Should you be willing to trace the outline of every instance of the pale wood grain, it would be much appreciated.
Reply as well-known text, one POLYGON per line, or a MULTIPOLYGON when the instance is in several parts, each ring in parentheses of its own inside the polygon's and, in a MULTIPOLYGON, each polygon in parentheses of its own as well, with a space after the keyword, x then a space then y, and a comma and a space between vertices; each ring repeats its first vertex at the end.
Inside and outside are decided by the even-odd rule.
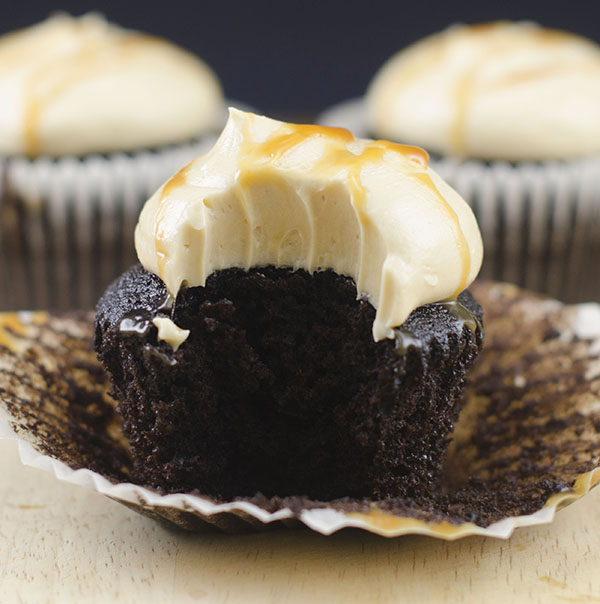
POLYGON ((302 530, 237 536, 215 535, 192 535, 169 530, 110 500, 85 489, 59 482, 52 475, 20 465, 14 442, 0 440, 0 602, 60 602, 171 603, 304 602, 487 602, 600 602, 600 488, 561 512, 552 525, 518 530, 508 542, 474 537, 450 543, 423 537, 410 537, 388 540, 355 531, 324 537, 302 530))

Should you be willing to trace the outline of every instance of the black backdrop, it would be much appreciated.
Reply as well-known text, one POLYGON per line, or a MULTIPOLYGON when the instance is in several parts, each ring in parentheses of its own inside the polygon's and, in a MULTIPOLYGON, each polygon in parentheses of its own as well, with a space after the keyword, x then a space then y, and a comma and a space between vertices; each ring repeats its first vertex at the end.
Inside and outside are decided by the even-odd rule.
POLYGON ((179 0, 146 1, 108 0, 72 0, 58 4, 46 1, 4 2, 0 27, 4 31, 26 26, 44 18, 53 11, 64 10, 77 15, 95 9, 119 24, 166 37, 194 51, 206 60, 220 76, 228 96, 250 103, 258 109, 276 116, 309 117, 332 103, 362 94, 370 78, 379 65, 395 51, 406 44, 455 22, 476 22, 499 19, 522 19, 535 20, 545 25, 574 31, 600 42, 600 2, 596 0, 569 2, 530 0, 498 2, 453 1, 441 3, 415 0, 371 0, 336 2, 249 0, 221 0, 186 2, 179 0))

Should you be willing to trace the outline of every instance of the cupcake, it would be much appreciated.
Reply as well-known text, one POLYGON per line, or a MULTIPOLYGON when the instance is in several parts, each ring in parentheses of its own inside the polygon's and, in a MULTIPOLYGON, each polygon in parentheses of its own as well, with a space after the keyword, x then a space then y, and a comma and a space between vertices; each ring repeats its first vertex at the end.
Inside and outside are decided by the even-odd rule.
POLYGON ((369 126, 375 136, 422 145, 435 155, 435 168, 468 200, 479 220, 487 252, 482 274, 512 281, 572 302, 600 297, 600 283, 590 269, 600 253, 600 224, 597 209, 600 203, 600 46, 579 36, 526 23, 498 22, 484 25, 456 26, 422 40, 395 55, 377 73, 368 90, 365 102, 369 126))
POLYGON ((2 180, 0 195, 0 280, 14 284, 0 293, 0 308, 43 308, 92 307, 106 284, 134 260, 131 232, 140 208, 150 192, 179 167, 210 145, 213 133, 220 131, 224 118, 224 100, 219 82, 203 61, 188 52, 164 40, 107 23, 101 16, 91 14, 76 18, 61 13, 35 26, 3 36, 0 46, 0 145, 2 180))
POLYGON ((482 343, 481 308, 465 289, 476 276, 482 259, 482 243, 474 216, 465 202, 429 167, 427 154, 417 147, 357 139, 347 130, 285 123, 231 109, 229 121, 212 150, 187 165, 157 191, 144 206, 135 233, 139 262, 108 287, 97 308, 94 346, 109 376, 133 459, 132 481, 166 492, 198 492, 221 500, 261 493, 266 496, 304 495, 323 500, 346 496, 383 498, 431 492, 439 487, 444 457, 460 407, 464 377, 482 343))

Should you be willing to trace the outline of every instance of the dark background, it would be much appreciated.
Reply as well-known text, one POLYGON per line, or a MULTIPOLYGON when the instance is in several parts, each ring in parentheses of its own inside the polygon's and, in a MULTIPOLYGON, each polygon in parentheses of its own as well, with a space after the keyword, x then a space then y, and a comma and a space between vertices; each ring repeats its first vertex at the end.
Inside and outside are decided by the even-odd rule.
POLYGON ((97 2, 73 1, 57 4, 49 2, 8 2, 3 5, 2 32, 26 26, 43 19, 56 10, 64 10, 78 15, 91 10, 100 11, 116 23, 165 37, 195 52, 207 61, 219 76, 229 97, 244 101, 273 116, 310 117, 329 105, 363 93, 375 70, 397 50, 407 44, 456 22, 472 23, 499 19, 534 20, 548 26, 574 31, 600 42, 600 3, 596 0, 572 2, 535 1, 481 2, 456 1, 437 3, 415 0, 396 1, 370 0, 338 2, 289 2, 268 0, 192 2, 174 0, 157 3, 121 0, 97 0, 97 2))

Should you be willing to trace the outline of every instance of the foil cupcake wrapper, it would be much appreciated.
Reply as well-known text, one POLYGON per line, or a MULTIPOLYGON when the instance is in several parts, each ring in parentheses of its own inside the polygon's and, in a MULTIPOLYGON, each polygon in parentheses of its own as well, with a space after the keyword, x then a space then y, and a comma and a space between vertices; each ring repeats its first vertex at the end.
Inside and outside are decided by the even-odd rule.
MULTIPOLYGON (((525 288, 544 293, 568 302, 600 300, 600 283, 595 268, 600 259, 600 156, 566 162, 522 163, 463 161, 447 158, 432 158, 431 166, 458 191, 471 206, 478 220, 484 243, 485 256, 480 277, 515 283, 525 288)), ((339 104, 322 113, 318 119, 320 124, 350 128, 358 137, 370 137, 363 98, 356 98, 339 104)))
POLYGON ((398 507, 397 502, 347 499, 329 502, 311 501, 299 496, 276 501, 249 498, 219 503, 198 493, 164 495, 131 482, 127 443, 122 435, 105 376, 91 351, 92 314, 5 313, 0 316, 0 437, 17 439, 23 463, 52 472, 60 479, 94 489, 142 513, 187 530, 251 531, 302 525, 326 535, 351 527, 390 537, 411 534, 422 534, 444 539, 455 539, 473 534, 507 538, 515 528, 550 522, 557 510, 581 496, 600 481, 600 304, 567 306, 553 300, 544 299, 505 284, 479 283, 472 289, 484 308, 488 341, 468 380, 465 404, 447 460, 444 489, 454 493, 438 511, 422 505, 417 498, 398 507))

